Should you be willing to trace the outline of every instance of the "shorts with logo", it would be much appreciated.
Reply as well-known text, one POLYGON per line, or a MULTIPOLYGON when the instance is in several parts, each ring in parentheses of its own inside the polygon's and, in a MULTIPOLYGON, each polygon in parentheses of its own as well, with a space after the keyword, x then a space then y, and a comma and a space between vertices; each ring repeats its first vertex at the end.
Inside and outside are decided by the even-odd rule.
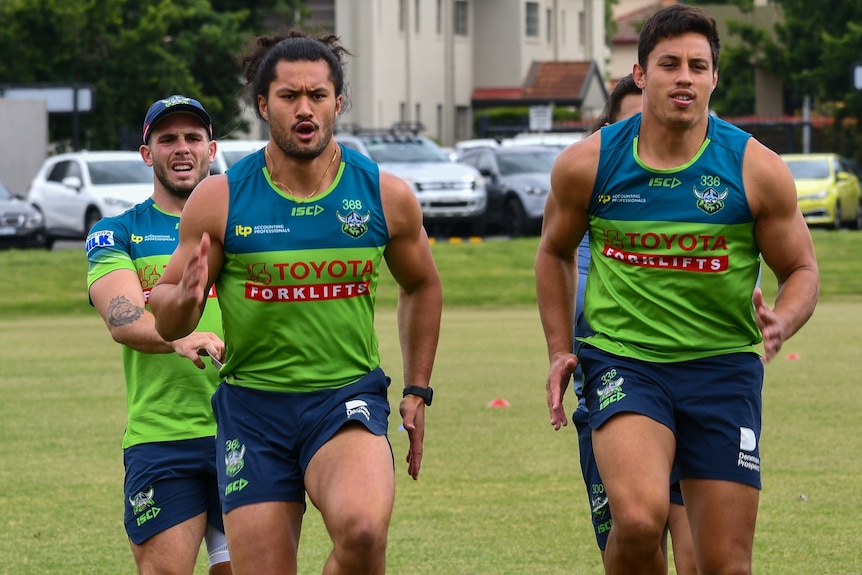
POLYGON ((217 485, 215 437, 134 445, 124 450, 125 481, 124 488, 125 514, 124 521, 127 533, 132 542, 139 545, 154 535, 194 517, 206 510, 208 523, 220 531, 224 531, 217 485))
MULTIPOLYGON (((578 434, 580 465, 586 488, 596 540, 600 550, 605 550, 612 521, 612 518, 603 482, 599 473, 592 445, 592 430, 588 423, 589 416, 588 411, 579 404, 572 417, 578 434)), ((684 505, 680 485, 676 476, 675 467, 671 474, 670 497, 670 502, 680 506, 684 505)))
POLYGON ((390 410, 387 393, 390 380, 379 367, 357 381, 341 388, 300 393, 263 391, 225 383, 220 385, 212 399, 218 430, 217 452, 219 489, 225 514, 238 506, 271 501, 305 502, 304 476, 308 465, 314 454, 347 423, 363 424, 374 435, 387 436, 390 410))
POLYGON ((654 363, 613 355, 584 344, 578 353, 585 375, 585 396, 591 429, 597 429, 615 414, 630 412, 642 414, 668 427, 678 440, 675 463, 680 479, 712 479, 733 481, 761 488, 759 443, 762 415, 762 391, 764 368, 758 355, 751 353, 737 353, 675 363, 654 363))

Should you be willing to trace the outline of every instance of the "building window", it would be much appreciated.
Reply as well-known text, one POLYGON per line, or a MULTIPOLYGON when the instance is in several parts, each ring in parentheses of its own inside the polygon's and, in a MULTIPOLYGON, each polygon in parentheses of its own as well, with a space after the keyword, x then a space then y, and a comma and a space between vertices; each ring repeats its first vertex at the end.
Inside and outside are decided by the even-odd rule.
POLYGON ((407 113, 407 104, 404 102, 400 102, 399 107, 399 122, 405 123, 408 122, 407 113))
POLYGON ((539 38, 539 6, 537 2, 527 2, 525 6, 525 35, 529 38, 539 38))
POLYGON ((399 20, 398 18, 399 31, 403 32, 407 30, 407 0, 399 0, 399 20))
POLYGON ((578 41, 580 46, 585 46, 586 37, 587 33, 586 26, 586 14, 582 11, 578 13, 579 37, 578 41))
POLYGON ((442 31, 442 0, 436 0, 436 31, 437 35, 440 35, 442 31))
POLYGON ((418 34, 420 31, 420 12, 421 14, 420 1, 422 0, 415 0, 414 4, 415 20, 415 32, 418 34))
POLYGON ((464 106, 456 106, 455 115, 456 113, 455 141, 459 141, 471 138, 472 136, 472 129, 470 119, 470 111, 468 107, 464 106))
POLYGON ((551 45, 553 38, 553 23, 552 10, 547 8, 546 15, 546 42, 551 45))
POLYGON ((458 36, 468 36, 469 29, 468 14, 468 4, 467 0, 455 0, 454 5, 454 34, 458 36))
POLYGON ((441 140, 443 139, 443 108, 442 104, 437 104, 436 109, 436 128, 437 138, 441 140))
POLYGON ((418 103, 415 103, 415 117, 414 119, 416 124, 418 125, 422 123, 421 114, 421 103, 416 102, 418 103))

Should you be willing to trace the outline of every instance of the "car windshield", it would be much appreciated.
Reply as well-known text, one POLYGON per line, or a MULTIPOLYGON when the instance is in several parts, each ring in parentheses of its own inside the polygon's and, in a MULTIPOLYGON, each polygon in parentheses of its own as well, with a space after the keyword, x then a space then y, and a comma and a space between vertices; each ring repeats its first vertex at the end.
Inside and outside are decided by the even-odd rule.
POLYGON ((554 160, 557 156, 557 152, 550 149, 546 151, 525 152, 517 153, 500 153, 498 156, 498 164, 501 175, 510 175, 526 173, 550 173, 554 160))
POLYGON ((791 172, 794 179, 821 179, 830 177, 829 163, 825 160, 787 160, 786 162, 791 172))
POLYGON ((0 183, 0 200, 9 200, 13 199, 13 195, 4 184, 0 183))
POLYGON ((87 162, 90 174, 90 179, 93 185, 143 184, 153 182, 153 172, 151 167, 146 165, 142 159, 132 159, 128 160, 91 160, 87 162))
POLYGON ((404 139, 371 139, 366 142, 367 149, 372 160, 377 163, 400 162, 416 163, 421 162, 450 162, 449 157, 435 144, 429 141, 417 138, 408 138, 404 139))

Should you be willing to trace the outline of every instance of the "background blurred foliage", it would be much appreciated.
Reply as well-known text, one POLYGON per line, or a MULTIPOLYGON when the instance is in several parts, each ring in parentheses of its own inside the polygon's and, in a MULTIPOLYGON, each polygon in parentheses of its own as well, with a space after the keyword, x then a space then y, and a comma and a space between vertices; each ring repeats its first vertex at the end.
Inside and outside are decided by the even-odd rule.
MULTIPOLYGON (((0 84, 41 84, 88 83, 94 87, 94 111, 78 116, 83 148, 100 149, 137 146, 144 113, 154 99, 179 93, 200 99, 213 117, 217 138, 241 126, 237 106, 241 85, 240 71, 235 59, 255 35, 271 33, 300 21, 307 11, 300 0, 158 0, 143 2, 132 0, 0 0, 0 84)), ((55 114, 51 118, 49 139, 53 142, 70 142, 73 129, 71 115, 55 114)))

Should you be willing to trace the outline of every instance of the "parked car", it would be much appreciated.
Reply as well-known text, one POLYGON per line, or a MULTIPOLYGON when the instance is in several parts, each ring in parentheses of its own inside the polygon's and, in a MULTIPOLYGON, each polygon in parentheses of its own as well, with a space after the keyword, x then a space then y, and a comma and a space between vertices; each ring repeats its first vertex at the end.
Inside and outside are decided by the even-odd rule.
POLYGON ((559 151, 547 146, 515 146, 479 148, 465 152, 459 162, 475 167, 486 179, 488 203, 485 218, 486 229, 498 229, 508 236, 515 237, 540 233, 545 203, 550 187, 550 170, 559 151))
POLYGON ((215 160, 210 167, 210 174, 222 174, 230 167, 239 160, 265 146, 269 140, 219 140, 217 143, 217 148, 215 160))
POLYGON ((484 234, 484 217, 487 199, 484 179, 476 169, 469 165, 453 162, 435 142, 421 135, 385 132, 335 134, 336 141, 367 156, 383 169, 401 177, 410 184, 416 194, 422 209, 426 228, 432 233, 439 229, 444 233, 479 235, 484 234))
POLYGON ((46 239, 44 222, 41 214, 34 208, 22 199, 15 195, 0 181, 0 248, 9 248, 46 247, 46 239))
POLYGON ((29 186, 28 200, 44 217, 48 248, 58 239, 84 239, 90 228, 103 217, 117 215, 149 197, 153 192, 153 169, 146 165, 138 152, 126 151, 83 151, 56 155, 46 159, 29 186))
POLYGON ((839 155, 831 153, 817 154, 784 154, 782 157, 790 169, 796 184, 799 207, 807 223, 812 226, 823 225, 837 229, 846 225, 858 229, 862 229, 862 191, 859 179, 839 155))
POLYGON ((550 132, 552 133, 521 133, 512 138, 502 140, 502 146, 506 147, 513 146, 542 146, 554 148, 559 152, 571 144, 579 141, 585 138, 587 134, 582 132, 560 133, 550 132))
POLYGON ((457 162, 463 154, 473 149, 491 147, 499 147, 500 143, 496 139, 490 138, 481 138, 479 139, 470 139, 457 142, 454 147, 454 156, 449 155, 457 162))

